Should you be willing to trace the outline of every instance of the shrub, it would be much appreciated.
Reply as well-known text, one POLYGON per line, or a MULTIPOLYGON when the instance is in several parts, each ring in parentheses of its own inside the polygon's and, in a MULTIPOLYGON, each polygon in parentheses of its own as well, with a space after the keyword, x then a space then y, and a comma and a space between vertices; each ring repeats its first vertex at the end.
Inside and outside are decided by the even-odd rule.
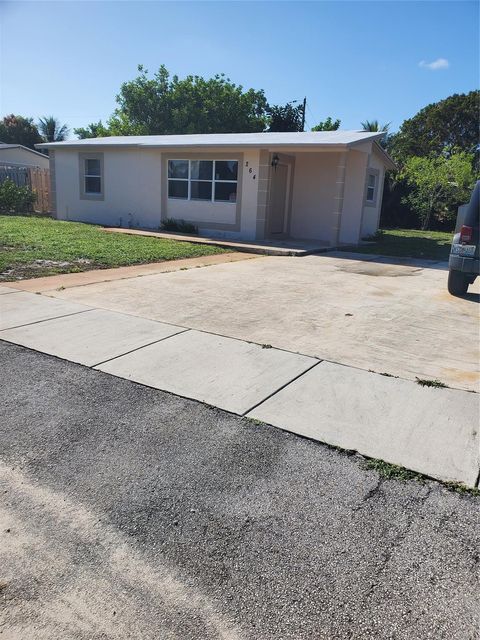
POLYGON ((198 227, 191 223, 189 223, 183 220, 179 220, 172 218, 166 218, 161 224, 161 230, 168 231, 175 231, 184 233, 198 234, 198 227))
POLYGON ((36 200, 36 194, 29 186, 18 186, 9 177, 0 183, 0 213, 10 213, 25 212, 29 211, 36 200))

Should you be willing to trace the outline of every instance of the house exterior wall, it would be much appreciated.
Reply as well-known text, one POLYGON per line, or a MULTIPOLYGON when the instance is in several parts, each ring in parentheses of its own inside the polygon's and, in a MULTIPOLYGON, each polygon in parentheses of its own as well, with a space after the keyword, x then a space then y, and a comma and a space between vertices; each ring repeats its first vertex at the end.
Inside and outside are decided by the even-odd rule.
POLYGON ((39 167, 43 169, 49 169, 49 159, 48 155, 41 154, 21 148, 0 148, 0 163, 10 163, 18 165, 32 166, 39 167))
POLYGON ((57 219, 81 221, 112 226, 132 226, 150 228, 158 228, 160 223, 161 197, 161 156, 157 150, 102 150, 104 171, 103 182, 104 194, 102 199, 89 199, 81 198, 79 152, 57 148, 55 152, 56 214, 57 219))
POLYGON ((364 201, 362 222, 361 231, 361 237, 367 237, 372 235, 378 230, 381 210, 385 172, 385 165, 379 156, 374 152, 369 155, 368 169, 364 172, 366 177, 367 170, 371 168, 378 171, 376 201, 374 206, 365 203, 365 193, 364 196, 364 201))
POLYGON ((310 153, 295 153, 295 167, 292 198, 292 208, 290 224, 290 236, 295 239, 304 239, 319 240, 323 242, 332 242, 334 207, 334 200, 336 193, 336 185, 337 167, 341 154, 330 152, 310 153))
MULTIPOLYGON (((94 198, 82 196, 80 185, 80 158, 85 155, 85 150, 56 148, 52 156, 53 169, 51 173, 57 218, 114 226, 135 227, 158 229, 162 219, 169 217, 190 221, 198 226, 200 234, 249 241, 262 240, 267 236, 272 151, 256 148, 247 149, 209 148, 204 153, 197 148, 167 149, 93 147, 86 154, 101 154, 103 169, 103 194, 94 198), (239 163, 237 203, 222 203, 168 199, 167 167, 168 159, 195 158, 210 159, 237 159, 239 163)), ((299 240, 314 240, 330 244, 358 242, 361 237, 375 232, 378 225, 383 184, 384 164, 382 157, 374 152, 370 144, 358 150, 310 152, 298 151, 284 156, 280 150, 279 155, 288 159, 292 168, 287 236, 299 240), (375 206, 364 206, 367 168, 379 169, 378 194, 375 206)))
MULTIPOLYGON (((201 153, 190 150, 163 152, 157 150, 109 149, 99 150, 103 155, 103 194, 101 198, 92 199, 81 197, 79 151, 57 148, 55 152, 55 185, 56 215, 58 219, 82 221, 110 226, 128 226, 158 229, 162 219, 169 217, 190 221, 199 227, 199 232, 204 235, 213 234, 220 237, 255 239, 256 229, 259 162, 260 150, 249 150, 243 153, 225 151, 201 153), (193 156, 205 158, 239 158, 239 186, 238 207, 233 203, 216 203, 167 199, 167 160, 193 156)), ((98 153, 99 149, 91 149, 91 155, 98 153)))
POLYGON ((350 150, 347 154, 346 161, 346 171, 342 214, 341 219, 340 232, 338 240, 341 243, 358 243, 361 234, 362 215, 364 196, 367 166, 369 157, 367 153, 354 150, 350 150))

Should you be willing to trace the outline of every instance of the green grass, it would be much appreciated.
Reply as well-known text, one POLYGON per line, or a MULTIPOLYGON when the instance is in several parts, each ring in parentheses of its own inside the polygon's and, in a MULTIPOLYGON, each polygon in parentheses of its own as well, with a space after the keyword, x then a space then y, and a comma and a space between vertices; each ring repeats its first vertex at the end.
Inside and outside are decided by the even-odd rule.
POLYGON ((51 274, 83 271, 95 268, 104 268, 217 254, 225 251, 219 247, 148 237, 105 232, 102 227, 74 222, 58 221, 50 218, 29 216, 1 216, 0 218, 0 280, 12 280, 28 277, 37 277, 51 274))
POLYGON ((382 230, 375 239, 373 244, 365 245, 354 249, 355 252, 370 254, 378 254, 388 256, 419 258, 437 260, 448 260, 453 234, 452 232, 428 231, 401 229, 393 229, 391 230, 382 230))

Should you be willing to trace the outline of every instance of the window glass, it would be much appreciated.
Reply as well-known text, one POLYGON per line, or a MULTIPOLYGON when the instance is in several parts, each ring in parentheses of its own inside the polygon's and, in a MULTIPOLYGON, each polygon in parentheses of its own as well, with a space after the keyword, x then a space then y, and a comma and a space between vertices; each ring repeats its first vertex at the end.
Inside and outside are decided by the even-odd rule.
POLYGON ((198 181, 191 181, 191 200, 212 200, 212 182, 206 181, 208 182, 198 181))
POLYGON ((215 201, 221 201, 236 202, 237 184, 236 182, 215 182, 215 201))
POLYGON ((182 180, 173 180, 169 179, 168 182, 168 197, 175 198, 188 199, 188 181, 182 180))
POLYGON ((191 163, 191 173, 190 180, 212 180, 213 168, 213 161, 192 160, 191 163))
POLYGON ((376 178, 375 174, 369 174, 368 177, 367 181, 367 185, 366 200, 370 202, 374 202, 375 192, 376 178))
POLYGON ((215 180, 237 180, 238 165, 238 161, 215 161, 215 180))
POLYGON ((90 176, 101 176, 101 166, 100 159, 95 159, 91 158, 85 160, 85 175, 90 176))
POLYGON ((85 177, 85 193, 97 194, 101 194, 101 177, 95 177, 89 176, 91 177, 85 177))
POLYGON ((168 160, 168 177, 171 178, 184 179, 188 179, 188 171, 189 165, 188 160, 168 160))

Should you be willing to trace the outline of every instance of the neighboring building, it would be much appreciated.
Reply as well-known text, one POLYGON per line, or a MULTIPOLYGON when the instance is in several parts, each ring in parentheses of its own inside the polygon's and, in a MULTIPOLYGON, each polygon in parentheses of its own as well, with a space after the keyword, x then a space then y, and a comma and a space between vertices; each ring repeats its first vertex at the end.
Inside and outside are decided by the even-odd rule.
POLYGON ((378 143, 384 134, 354 131, 327 132, 184 135, 111 137, 40 144, 36 147, 49 149, 51 166, 52 193, 56 218, 119 226, 158 228, 167 217, 195 223, 202 235, 249 241, 271 239, 315 240, 331 246, 341 243, 356 243, 363 237, 373 234, 378 228, 385 171, 395 165, 378 143))
POLYGON ((0 142, 0 166, 3 165, 27 167, 38 167, 44 169, 49 169, 49 156, 19 144, 8 144, 0 142))

